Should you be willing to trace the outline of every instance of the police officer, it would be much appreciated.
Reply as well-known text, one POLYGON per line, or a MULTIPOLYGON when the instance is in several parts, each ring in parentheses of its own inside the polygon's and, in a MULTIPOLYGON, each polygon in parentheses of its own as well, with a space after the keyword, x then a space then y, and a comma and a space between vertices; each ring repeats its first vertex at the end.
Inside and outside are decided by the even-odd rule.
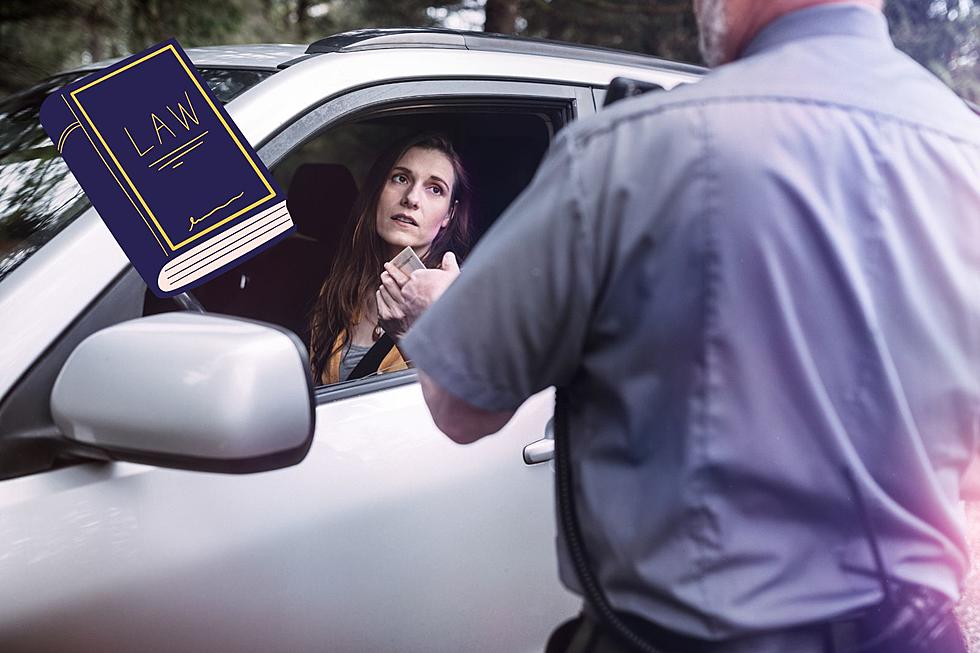
MULTIPOLYGON (((584 616, 571 627, 572 650, 755 651, 930 650, 962 650, 961 636, 950 611, 968 569, 958 486, 980 432, 980 120, 938 80, 894 48, 878 0, 695 0, 704 57, 715 69, 697 84, 623 102, 562 131, 531 184, 479 244, 460 276, 414 326, 401 346, 419 368, 423 392, 437 425, 453 440, 466 444, 499 430, 528 396, 556 385, 570 464, 575 512, 592 575, 619 622, 613 624, 588 593, 584 616)), ((569 589, 583 594, 581 566, 571 562, 567 527, 559 539, 560 574, 569 589)), ((443 290, 429 270, 424 289, 397 278, 405 297, 443 290)))

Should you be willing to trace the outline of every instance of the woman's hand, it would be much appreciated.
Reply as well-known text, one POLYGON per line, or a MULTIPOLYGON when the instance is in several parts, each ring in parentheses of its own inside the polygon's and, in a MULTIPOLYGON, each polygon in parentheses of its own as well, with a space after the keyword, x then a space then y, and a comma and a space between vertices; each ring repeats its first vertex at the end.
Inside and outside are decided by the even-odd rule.
POLYGON ((458 276, 460 272, 455 256, 452 252, 446 252, 438 269, 427 269, 414 271, 410 277, 388 262, 381 276, 382 283, 376 295, 379 317, 379 325, 396 341, 400 339, 424 311, 439 298, 458 276))

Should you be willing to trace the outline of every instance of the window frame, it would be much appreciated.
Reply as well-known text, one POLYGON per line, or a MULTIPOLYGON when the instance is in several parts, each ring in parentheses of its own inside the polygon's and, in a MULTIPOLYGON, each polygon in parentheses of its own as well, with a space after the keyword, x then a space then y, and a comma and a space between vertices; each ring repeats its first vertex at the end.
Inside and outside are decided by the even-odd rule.
POLYGON ((410 110, 412 104, 434 101, 443 105, 492 95, 495 105, 504 102, 527 103, 564 101, 570 105, 571 110, 566 122, 595 113, 596 108, 591 86, 509 80, 437 79, 389 82, 353 90, 323 103, 299 117, 255 148, 263 161, 270 169, 294 149, 322 132, 335 127, 341 120, 362 118, 367 114, 401 104, 401 110, 410 110))
MULTIPOLYGON (((574 120, 595 113, 596 109, 592 88, 588 85, 582 85, 502 79, 425 79, 419 80, 387 82, 354 90, 326 101, 297 118, 258 147, 257 152, 268 168, 273 168, 295 150, 330 129, 334 129, 346 122, 384 113, 399 113, 438 107, 450 110, 477 106, 488 107, 506 105, 531 109, 537 106, 552 111, 560 107, 563 123, 557 126, 550 136, 574 120)), ((417 370, 410 369, 324 386, 315 386, 315 404, 320 405, 417 382, 417 370)))

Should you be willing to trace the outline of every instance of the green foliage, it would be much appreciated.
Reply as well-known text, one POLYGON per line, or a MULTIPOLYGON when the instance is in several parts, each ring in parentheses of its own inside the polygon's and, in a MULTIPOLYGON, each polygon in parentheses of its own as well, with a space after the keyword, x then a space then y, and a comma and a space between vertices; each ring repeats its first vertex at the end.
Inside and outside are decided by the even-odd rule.
POLYGON ((534 36, 579 43, 585 43, 650 54, 677 60, 700 63, 701 59, 697 48, 697 30, 690 0, 524 0, 520 6, 520 15, 527 23, 522 35, 534 36))
POLYGON ((85 3, 75 0, 40 1, 22 0, 3 0, 0 4, 0 96, 35 82, 63 68, 66 62, 65 52, 79 52, 85 48, 85 32, 78 28, 78 16, 83 15, 87 8, 85 3))
POLYGON ((187 47, 210 44, 226 40, 240 28, 244 17, 244 3, 240 1, 215 3, 192 0, 131 0, 119 3, 117 16, 119 20, 113 33, 107 34, 109 38, 124 39, 131 51, 140 50, 162 40, 175 36, 187 47))
POLYGON ((888 0, 885 10, 893 39, 898 47, 950 85, 962 96, 975 102, 980 102, 980 5, 974 0, 888 0))

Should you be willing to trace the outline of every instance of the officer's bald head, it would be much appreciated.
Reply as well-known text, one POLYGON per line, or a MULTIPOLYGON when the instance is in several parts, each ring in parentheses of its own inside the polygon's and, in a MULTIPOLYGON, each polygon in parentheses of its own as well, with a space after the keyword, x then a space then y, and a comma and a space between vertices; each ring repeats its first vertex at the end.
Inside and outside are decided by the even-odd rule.
POLYGON ((849 3, 862 5, 881 10, 884 0, 694 0, 694 8, 699 27, 701 54, 708 66, 714 67, 734 60, 757 33, 769 23, 787 13, 816 5, 849 3))

